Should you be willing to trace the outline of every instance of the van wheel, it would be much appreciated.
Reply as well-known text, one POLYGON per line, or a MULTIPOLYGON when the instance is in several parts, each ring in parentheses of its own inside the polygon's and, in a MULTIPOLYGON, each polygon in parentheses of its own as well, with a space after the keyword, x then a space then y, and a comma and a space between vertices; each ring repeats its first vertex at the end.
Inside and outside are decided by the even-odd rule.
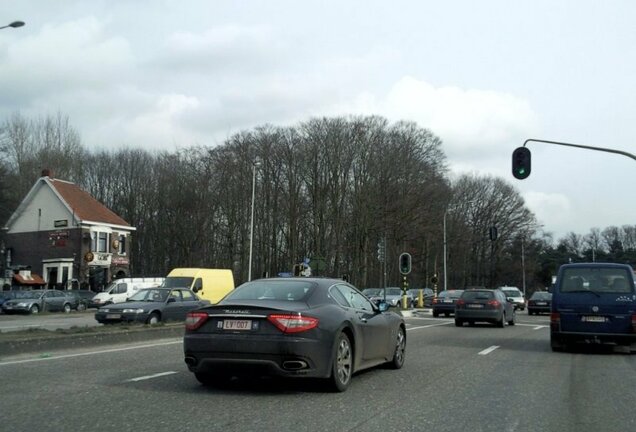
POLYGON ((161 319, 158 313, 154 312, 152 313, 151 313, 147 320, 147 324, 152 325, 153 325, 157 324, 161 322, 161 319))

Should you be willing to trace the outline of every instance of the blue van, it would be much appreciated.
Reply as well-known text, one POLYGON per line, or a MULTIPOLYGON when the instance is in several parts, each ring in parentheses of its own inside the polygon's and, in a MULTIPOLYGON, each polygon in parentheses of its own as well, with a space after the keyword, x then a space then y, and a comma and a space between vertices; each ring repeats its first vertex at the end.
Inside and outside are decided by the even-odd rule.
POLYGON ((636 294, 634 282, 634 271, 629 265, 606 263, 580 263, 561 265, 552 292, 552 301, 550 323, 550 343, 553 351, 563 351, 569 343, 579 342, 598 343, 610 343, 629 346, 636 342, 636 294))

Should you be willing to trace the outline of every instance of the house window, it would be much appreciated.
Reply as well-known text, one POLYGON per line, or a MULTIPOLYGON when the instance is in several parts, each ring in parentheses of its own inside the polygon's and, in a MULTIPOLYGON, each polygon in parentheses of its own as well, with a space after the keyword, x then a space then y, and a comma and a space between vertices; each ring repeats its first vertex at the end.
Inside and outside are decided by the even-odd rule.
POLYGON ((126 242, 126 235, 124 234, 120 234, 118 240, 119 238, 118 253, 120 255, 125 255, 127 251, 126 242))
POLYGON ((95 231, 91 233, 91 251, 105 253, 109 252, 108 242, 110 234, 106 232, 95 231))
POLYGON ((104 232, 98 232, 98 237, 97 252, 101 252, 105 253, 108 252, 108 233, 104 232))

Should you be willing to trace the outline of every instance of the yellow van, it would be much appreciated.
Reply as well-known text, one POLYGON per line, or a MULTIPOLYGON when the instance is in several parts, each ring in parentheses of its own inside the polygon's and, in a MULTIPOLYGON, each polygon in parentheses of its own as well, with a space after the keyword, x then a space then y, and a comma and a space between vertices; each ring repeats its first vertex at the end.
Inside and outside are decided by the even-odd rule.
POLYGON ((191 289, 194 292, 202 299, 208 300, 212 303, 216 303, 235 288, 232 270, 226 269, 188 268, 174 268, 167 276, 164 281, 162 286, 170 288, 183 287, 191 289))

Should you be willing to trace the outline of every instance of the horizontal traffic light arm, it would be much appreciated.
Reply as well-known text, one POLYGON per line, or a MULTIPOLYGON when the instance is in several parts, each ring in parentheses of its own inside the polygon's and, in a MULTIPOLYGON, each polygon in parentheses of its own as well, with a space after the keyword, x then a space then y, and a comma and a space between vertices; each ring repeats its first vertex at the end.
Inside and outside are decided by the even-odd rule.
POLYGON ((534 142, 552 144, 573 147, 586 149, 606 152, 618 154, 631 158, 636 160, 636 155, 624 151, 613 149, 582 145, 578 144, 567 143, 554 141, 545 140, 537 139, 527 139, 524 143, 524 148, 528 142, 534 142))

